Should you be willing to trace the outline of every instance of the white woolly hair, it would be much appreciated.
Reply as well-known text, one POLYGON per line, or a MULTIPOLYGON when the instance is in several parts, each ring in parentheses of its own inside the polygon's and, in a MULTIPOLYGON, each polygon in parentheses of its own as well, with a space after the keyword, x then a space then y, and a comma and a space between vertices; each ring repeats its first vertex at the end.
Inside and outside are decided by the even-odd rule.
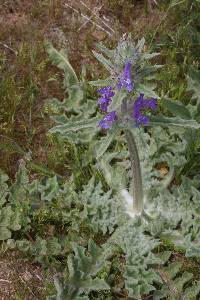
POLYGON ((128 215, 132 218, 136 218, 134 217, 138 216, 138 212, 135 211, 133 206, 134 202, 134 200, 132 196, 130 194, 126 189, 122 189, 120 193, 122 197, 124 200, 125 210, 128 215))

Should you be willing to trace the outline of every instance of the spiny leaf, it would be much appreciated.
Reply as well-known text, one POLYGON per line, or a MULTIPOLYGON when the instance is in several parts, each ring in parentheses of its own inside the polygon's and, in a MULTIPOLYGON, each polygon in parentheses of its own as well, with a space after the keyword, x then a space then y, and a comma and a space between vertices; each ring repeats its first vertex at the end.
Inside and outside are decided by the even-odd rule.
POLYGON ((89 83, 90 85, 100 87, 109 86, 111 85, 112 87, 113 81, 113 80, 108 78, 107 79, 101 80, 101 79, 94 81, 90 81, 89 83))
POLYGON ((6 201, 6 196, 7 196, 9 191, 7 182, 9 178, 7 175, 0 170, 0 208, 6 201))
POLYGON ((153 58, 161 54, 159 53, 145 53, 144 55, 144 59, 148 60, 153 58))
POLYGON ((65 73, 68 74, 69 78, 69 81, 71 85, 74 84, 78 84, 79 81, 78 80, 77 76, 68 60, 67 54, 63 51, 65 50, 60 51, 60 52, 55 49, 50 43, 46 43, 45 45, 48 55, 49 53, 50 58, 54 64, 58 66, 60 69, 64 70, 65 73))
POLYGON ((101 42, 97 44, 97 48, 108 57, 111 58, 112 58, 114 54, 114 50, 111 50, 106 47, 101 43, 101 42))
POLYGON ((200 286, 198 282, 192 284, 191 282, 190 282, 193 276, 193 274, 186 272, 184 272, 179 275, 180 268, 182 267, 182 263, 178 262, 168 263, 170 264, 166 267, 162 267, 159 271, 159 273, 162 279, 163 283, 160 290, 158 289, 154 292, 153 297, 154 300, 158 300, 168 298, 176 300, 177 299, 182 299, 183 296, 184 298, 185 299, 191 299, 191 297, 196 297, 200 290, 200 286), (185 290, 185 288, 186 283, 187 284, 187 288, 185 290))
POLYGON ((173 126, 185 128, 191 128, 196 129, 200 128, 200 123, 198 123, 194 120, 187 120, 176 117, 171 118, 160 115, 161 116, 150 116, 150 124, 148 125, 155 126, 161 126, 168 127, 173 126))
POLYGON ((148 97, 152 97, 157 99, 159 98, 155 91, 153 90, 157 87, 156 86, 155 84, 142 84, 140 83, 135 86, 135 90, 137 94, 143 93, 144 95, 148 97))
POLYGON ((56 126, 51 129, 50 130, 51 133, 55 133, 64 134, 71 131, 77 131, 83 129, 97 127, 98 125, 99 117, 95 117, 88 120, 86 119, 84 119, 76 122, 72 121, 69 120, 69 122, 67 124, 61 125, 56 126))
POLYGON ((20 164, 17 174, 16 172, 16 177, 15 182, 11 185, 10 189, 10 193, 9 200, 11 202, 21 201, 22 198, 26 196, 27 192, 27 186, 29 182, 28 169, 27 171, 26 165, 24 160, 20 160, 20 164))
POLYGON ((143 36, 143 38, 139 40, 136 46, 137 51, 140 53, 141 53, 144 47, 145 43, 145 39, 143 36))
POLYGON ((196 282, 191 286, 186 288, 184 292, 184 295, 185 299, 190 299, 194 298, 199 294, 200 290, 200 281, 197 282, 196 282))
POLYGON ((178 116, 183 119, 191 119, 192 117, 189 110, 180 102, 178 101, 174 101, 165 98, 161 100, 162 105, 164 105, 170 112, 176 116, 178 116))
POLYGON ((96 60, 100 60, 98 61, 101 62, 107 70, 111 73, 113 72, 114 68, 114 67, 111 62, 110 60, 106 59, 103 55, 98 53, 94 51, 92 51, 94 56, 98 59, 96 60))
POLYGON ((112 142, 114 138, 118 131, 118 127, 114 127, 110 129, 107 133, 105 137, 101 138, 101 140, 97 142, 95 149, 96 147, 96 159, 98 160, 105 152, 108 148, 112 142))

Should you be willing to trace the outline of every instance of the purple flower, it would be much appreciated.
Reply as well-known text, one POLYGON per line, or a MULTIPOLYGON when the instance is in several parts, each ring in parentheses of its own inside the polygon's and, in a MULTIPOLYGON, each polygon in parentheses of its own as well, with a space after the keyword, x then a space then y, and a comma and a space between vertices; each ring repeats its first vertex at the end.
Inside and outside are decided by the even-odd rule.
POLYGON ((113 112, 110 112, 99 122, 99 126, 104 129, 108 129, 110 128, 117 118, 116 112, 115 111, 111 111, 113 112))
POLYGON ((110 98, 102 97, 98 99, 97 103, 98 103, 100 108, 103 112, 107 112, 108 105, 110 104, 111 100, 110 98))
POLYGON ((110 97, 114 96, 115 93, 112 91, 112 87, 110 86, 108 86, 104 87, 96 91, 102 95, 107 96, 105 97, 110 97))
POLYGON ((134 103, 133 108, 133 117, 135 121, 137 127, 142 124, 145 126, 146 125, 149 123, 149 117, 141 113, 141 110, 149 109, 154 110, 158 109, 157 108, 157 100, 153 98, 149 99, 144 99, 144 94, 140 94, 140 95, 134 103))
POLYGON ((100 108, 103 112, 107 112, 108 105, 109 105, 111 101, 111 97, 113 97, 115 93, 114 92, 113 90, 112 92, 112 88, 111 86, 107 86, 102 88, 96 91, 104 97, 99 98, 97 102, 99 104, 100 108))
POLYGON ((123 72, 120 77, 119 80, 118 84, 117 85, 118 90, 122 90, 120 89, 124 86, 128 92, 131 92, 133 89, 133 85, 131 75, 131 63, 129 60, 125 65, 123 72))

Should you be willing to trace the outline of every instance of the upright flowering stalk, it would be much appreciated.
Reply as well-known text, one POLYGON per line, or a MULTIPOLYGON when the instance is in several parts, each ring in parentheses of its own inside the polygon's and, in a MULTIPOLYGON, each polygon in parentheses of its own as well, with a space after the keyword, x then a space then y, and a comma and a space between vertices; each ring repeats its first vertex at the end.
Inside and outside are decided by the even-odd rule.
MULTIPOLYGON (((131 162, 131 166, 133 177, 133 204, 131 212, 132 216, 144 214, 143 187, 140 160, 137 147, 134 136, 132 131, 127 127, 125 130, 125 135, 127 142, 131 162)), ((148 125, 149 121, 149 117, 145 114, 145 110, 149 109, 154 110, 157 108, 157 102, 155 98, 148 99, 144 99, 144 94, 140 94, 138 98, 134 101, 133 106, 133 111, 131 117, 134 122, 134 126, 138 127, 143 125, 144 126, 148 125)), ((104 129, 109 129, 117 119, 117 115, 115 111, 111 111, 99 122, 99 126, 104 129)), ((121 109, 121 114, 123 117, 123 114, 127 115, 127 100, 124 100, 121 109)), ((100 90, 108 93, 112 92, 110 88, 107 87, 100 90)), ((106 108, 107 108, 111 100, 109 98, 109 102, 106 108)), ((108 99, 109 97, 105 98, 108 99)))
MULTIPOLYGON (((133 94, 137 94, 140 84, 144 82, 145 74, 149 74, 149 69, 145 67, 145 56, 142 55, 142 50, 144 43, 143 39, 135 46, 128 40, 123 40, 117 48, 114 55, 115 61, 109 67, 113 68, 113 73, 111 69, 111 79, 113 80, 113 86, 106 86, 96 91, 101 95, 97 102, 101 111, 105 114, 104 118, 100 120, 99 125, 102 129, 107 130, 111 128, 116 121, 116 128, 119 124, 121 129, 123 126, 130 156, 132 173, 133 175, 133 204, 129 215, 133 216, 138 215, 145 215, 143 200, 143 188, 141 168, 139 155, 133 132, 133 127, 147 126, 149 122, 149 118, 145 111, 154 110, 157 108, 157 102, 155 98, 145 99, 142 93, 134 100, 133 98, 133 94), (124 67, 122 71, 118 71, 121 69, 121 60, 124 59, 124 67), (123 89, 123 94, 118 92, 123 89), (117 80, 116 86, 114 86, 115 81, 117 80), (108 110, 111 106, 112 101, 112 109, 108 110), (133 83, 133 77, 135 81, 133 83), (116 97, 112 97, 116 94, 116 97)), ((127 202, 129 206, 130 203, 130 196, 127 202)))
MULTIPOLYGON (((133 175, 133 212, 135 215, 139 215, 145 212, 142 210, 144 209, 143 198, 143 189, 141 169, 139 156, 137 147, 134 136, 131 130, 128 129, 125 131, 127 143, 129 151, 133 175)), ((140 94, 140 95, 136 100, 133 105, 133 112, 132 116, 134 120, 135 126, 138 127, 142 125, 146 126, 149 122, 149 117, 144 114, 144 111, 142 114, 142 110, 150 109, 155 110, 157 107, 157 103, 156 99, 153 98, 149 99, 144 99, 144 94, 140 94)))
POLYGON ((138 152, 137 147, 133 133, 128 128, 125 132, 128 148, 130 156, 132 172, 133 174, 133 214, 136 215, 141 215, 143 211, 144 206, 143 201, 143 188, 141 170, 140 161, 138 152))

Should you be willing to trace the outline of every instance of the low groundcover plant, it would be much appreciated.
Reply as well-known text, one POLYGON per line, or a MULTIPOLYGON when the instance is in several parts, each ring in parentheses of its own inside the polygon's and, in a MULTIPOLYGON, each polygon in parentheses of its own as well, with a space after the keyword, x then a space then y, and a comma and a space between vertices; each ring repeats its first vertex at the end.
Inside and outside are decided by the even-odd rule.
MULTIPOLYGON (((118 110, 109 112, 109 106, 112 102, 112 97, 118 92, 114 92, 114 87, 110 86, 104 87, 96 91, 100 94, 104 96, 97 100, 101 110, 106 113, 105 117, 99 122, 99 126, 103 129, 110 129, 115 123, 115 126, 121 126, 125 129, 127 142, 131 159, 132 167, 134 173, 133 177, 134 181, 134 200, 133 209, 136 215, 143 213, 143 193, 142 182, 139 157, 137 148, 132 131, 129 130, 129 126, 133 128, 135 127, 144 126, 148 125, 149 121, 149 117, 145 114, 145 110, 157 110, 157 99, 153 98, 149 99, 144 99, 144 94, 140 93, 137 99, 134 101, 133 95, 129 94, 134 91, 134 85, 132 77, 132 63, 129 61, 125 63, 124 69, 122 73, 119 77, 116 88, 119 92, 123 88, 127 94, 124 93, 119 101, 119 104, 121 101, 121 106, 118 110)), ((136 53, 138 58, 140 53, 136 53)))
MULTIPOLYGON (((154 90, 155 85, 149 85, 150 81, 154 80, 154 71, 161 67, 157 65, 149 65, 148 60, 158 55, 158 53, 147 54, 143 52, 144 43, 144 39, 140 40, 136 46, 131 41, 130 35, 126 39, 122 39, 117 47, 112 53, 104 48, 99 48, 110 58, 112 54, 113 61, 108 60, 100 54, 94 53, 97 58, 110 71, 111 75, 108 79, 101 81, 93 82, 94 85, 100 85, 106 82, 113 83, 96 91, 104 97, 99 98, 97 102, 101 111, 106 114, 103 119, 99 121, 99 126, 103 129, 109 130, 112 126, 124 130, 128 146, 132 166, 133 176, 133 209, 136 215, 144 213, 144 207, 143 202, 144 198, 140 162, 138 151, 134 136, 134 128, 144 127, 154 125, 169 127, 170 125, 184 128, 190 127, 195 129, 199 128, 199 124, 194 121, 193 125, 187 124, 184 125, 179 118, 173 118, 171 123, 169 118, 159 117, 150 118, 149 113, 157 110, 158 106, 157 99, 159 99, 154 90), (149 98, 150 95, 154 97, 149 98)), ((168 107, 172 104, 171 110, 173 110, 173 104, 165 98, 164 102, 168 107)), ((176 112, 179 107, 175 104, 176 112)), ((179 102, 180 109, 183 107, 179 102)), ((189 109, 188 114, 190 115, 189 109)))

